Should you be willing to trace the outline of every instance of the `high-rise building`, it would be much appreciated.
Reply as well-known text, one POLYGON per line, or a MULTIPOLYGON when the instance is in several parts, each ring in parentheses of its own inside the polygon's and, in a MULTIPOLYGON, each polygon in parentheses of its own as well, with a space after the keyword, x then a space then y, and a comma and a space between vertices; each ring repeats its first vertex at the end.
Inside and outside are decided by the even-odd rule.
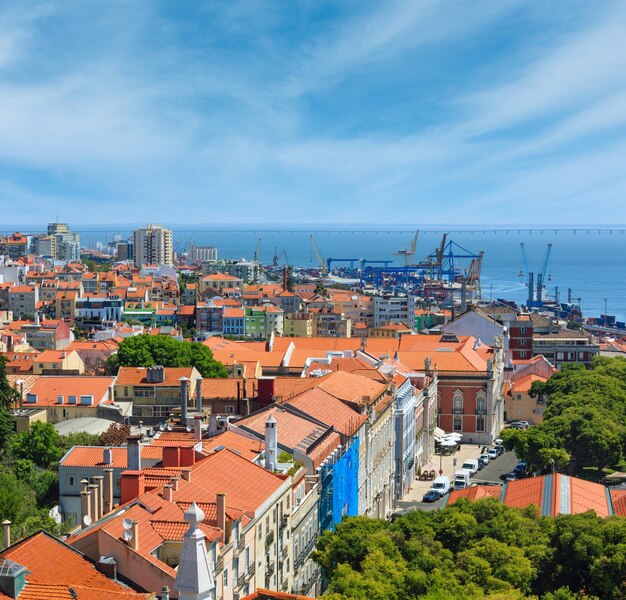
POLYGON ((66 262, 75 261, 80 259, 80 236, 77 232, 72 232, 68 224, 64 223, 50 223, 47 228, 48 236, 55 237, 55 253, 53 258, 57 260, 66 262))
POLYGON ((47 258, 56 258, 56 237, 52 235, 39 234, 32 238, 31 247, 32 251, 35 255, 47 258))
POLYGON ((129 241, 119 241, 116 245, 116 260, 120 261, 133 260, 134 256, 134 251, 133 242, 129 241))
POLYGON ((173 235, 171 230, 165 229, 162 225, 150 224, 145 228, 136 229, 133 233, 134 255, 134 262, 137 267, 144 265, 173 265, 173 235))
POLYGON ((197 246, 192 243, 189 248, 189 254, 188 256, 191 261, 195 262, 212 261, 217 260, 217 248, 213 247, 203 246, 197 246))

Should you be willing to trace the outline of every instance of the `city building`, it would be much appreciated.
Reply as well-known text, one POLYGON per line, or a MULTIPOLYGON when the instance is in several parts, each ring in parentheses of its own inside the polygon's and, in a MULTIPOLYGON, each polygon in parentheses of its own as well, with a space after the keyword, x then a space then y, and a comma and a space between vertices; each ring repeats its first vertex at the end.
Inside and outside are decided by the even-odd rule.
POLYGON ((173 235, 172 231, 156 224, 150 224, 145 228, 136 229, 133 233, 134 265, 141 268, 144 265, 173 265, 174 260, 173 251, 173 235))
POLYGON ((385 295, 383 296, 373 296, 373 321, 372 325, 376 328, 389 323, 402 323, 411 329, 414 324, 415 299, 411 296, 403 295, 385 295))
POLYGON ((77 232, 72 232, 68 224, 62 223, 49 223, 47 230, 48 236, 54 237, 54 259, 59 261, 68 262, 76 261, 80 260, 80 236, 77 232))
POLYGON ((200 262, 217 261, 218 257, 218 252, 216 247, 204 246, 198 246, 192 243, 190 243, 188 257, 191 262, 200 262))

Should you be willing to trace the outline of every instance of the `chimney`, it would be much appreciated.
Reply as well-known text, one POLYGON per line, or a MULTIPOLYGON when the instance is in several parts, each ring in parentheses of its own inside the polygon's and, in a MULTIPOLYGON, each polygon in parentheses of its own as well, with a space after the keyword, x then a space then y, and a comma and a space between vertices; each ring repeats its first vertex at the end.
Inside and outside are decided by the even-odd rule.
POLYGON ((173 501, 173 489, 171 484, 165 484, 163 487, 163 497, 166 501, 171 502, 173 501))
POLYGON ((196 408, 197 412, 201 414, 203 410, 202 397, 202 386, 203 378, 199 377, 196 381, 196 408))
POLYGON ((113 510, 113 469, 111 468, 104 469, 103 488, 103 514, 105 515, 109 513, 113 510))
POLYGON ((188 401, 189 379, 190 378, 184 377, 179 378, 181 390, 181 424, 186 426, 187 422, 188 401))
POLYGON ((81 498, 81 527, 85 528, 92 524, 91 509, 91 502, 90 498, 91 492, 86 490, 82 490, 80 494, 81 498))
POLYGON ((176 468, 180 466, 180 448, 177 446, 163 446, 162 463, 163 468, 176 468))
POLYGON ((107 465, 113 464, 112 463, 112 450, 109 448, 105 448, 103 451, 103 463, 107 465))
POLYGON ((88 479, 85 478, 80 481, 82 487, 81 491, 88 491, 88 486, 89 482, 88 479))
POLYGON ((99 502, 98 486, 94 484, 90 484, 88 487, 91 493, 90 497, 91 517, 94 522, 99 519, 99 513, 100 509, 99 502))
POLYGON ((225 493, 216 493, 216 526, 224 532, 224 544, 228 543, 226 527, 226 508, 225 493))
POLYGON ((202 439, 202 418, 200 415, 196 415, 194 421, 194 440, 197 441, 201 441, 202 439))
POLYGON ((137 435, 127 437, 127 468, 132 471, 141 471, 141 437, 137 435))
POLYGON ((218 434, 217 425, 217 417, 214 415, 210 415, 209 418, 208 437, 213 437, 218 434))
POLYGON ((130 547, 134 550, 138 550, 139 546, 139 521, 133 520, 130 530, 132 534, 132 536, 129 542, 130 547))
POLYGON ((121 495, 121 503, 124 504, 139 497, 145 493, 145 474, 141 471, 135 471, 129 470, 123 472, 121 475, 120 485, 121 495))
POLYGON ((92 477, 92 479, 96 487, 95 491, 97 495, 98 503, 98 513, 97 518, 99 519, 103 517, 104 511, 104 494, 103 483, 104 477, 100 475, 92 477))
POLYGON ((178 491, 179 487, 178 482, 179 484, 179 478, 177 475, 176 477, 172 477, 170 480, 170 484, 172 485, 173 491, 178 491))
POLYGON ((185 446, 180 448, 180 467, 187 467, 191 466, 195 464, 196 452, 194 446, 185 446))
POLYGON ((277 432, 276 427, 277 423, 273 415, 270 414, 265 424, 265 455, 264 460, 266 469, 272 472, 276 470, 277 462, 277 432))
POLYGON ((181 474, 183 480, 190 481, 191 477, 191 469, 187 468, 185 469, 183 469, 181 474))
POLYGON ((11 520, 5 520, 2 522, 3 528, 3 545, 6 550, 11 544, 11 529, 10 531, 11 524, 11 520))
POLYGON ((160 596, 160 600, 170 600, 170 591, 169 587, 166 585, 162 587, 162 588, 160 596))

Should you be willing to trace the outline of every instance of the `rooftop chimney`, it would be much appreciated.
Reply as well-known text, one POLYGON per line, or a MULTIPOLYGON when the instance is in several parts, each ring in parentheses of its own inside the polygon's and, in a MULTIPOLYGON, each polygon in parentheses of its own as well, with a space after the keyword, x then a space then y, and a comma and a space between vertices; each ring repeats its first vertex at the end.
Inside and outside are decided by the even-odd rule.
POLYGON ((165 484, 163 487, 163 497, 166 501, 171 502, 173 501, 173 489, 171 484, 165 484))
POLYGON ((197 441, 201 441, 202 439, 202 418, 200 415, 196 415, 194 421, 194 440, 197 441))
POLYGON ((127 437, 127 468, 130 470, 137 471, 141 470, 141 449, 140 436, 135 435, 127 437))
POLYGON ((276 427, 277 423, 273 415, 270 414, 265 424, 265 468, 272 472, 276 470, 277 462, 277 432, 276 427))
POLYGON ((132 534, 132 536, 129 542, 130 547, 134 550, 138 550, 139 546, 139 521, 133 520, 130 530, 132 534))
POLYGON ((147 383, 163 383, 165 380, 165 371, 163 365, 156 365, 147 368, 146 379, 147 383))
POLYGON ((196 408, 197 412, 201 414, 203 410, 202 397, 202 386, 203 378, 199 377, 196 381, 196 408))
POLYGON ((113 468, 104 468, 103 491, 103 514, 105 515, 109 513, 113 510, 113 468))
POLYGON ((181 390, 181 423, 186 426, 187 422, 188 401, 189 379, 190 378, 184 377, 179 378, 181 390))
POLYGON ((112 463, 112 450, 109 448, 105 448, 103 452, 103 463, 107 465, 113 464, 112 463))
POLYGON ((11 533, 10 529, 11 525, 11 520, 5 520, 2 522, 3 528, 3 544, 5 549, 11 545, 11 533))
MULTIPOLYGON (((216 493, 216 526, 224 532, 224 535, 226 535, 226 510, 225 493, 216 493)), ((225 544, 227 539, 224 539, 225 544)))

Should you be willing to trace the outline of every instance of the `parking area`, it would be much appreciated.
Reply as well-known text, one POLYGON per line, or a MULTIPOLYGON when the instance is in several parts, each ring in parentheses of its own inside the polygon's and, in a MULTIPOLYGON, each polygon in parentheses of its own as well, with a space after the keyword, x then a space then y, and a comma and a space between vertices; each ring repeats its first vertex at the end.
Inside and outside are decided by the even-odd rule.
MULTIPOLYGON (((514 452, 504 452, 500 457, 492 461, 471 479, 472 484, 502 484, 506 474, 512 471, 518 462, 514 452)), ((433 481, 424 481, 416 480, 412 488, 403 501, 397 501, 396 512, 411 510, 437 510, 443 506, 445 498, 432 503, 422 503, 422 497, 431 486, 433 481)), ((482 446, 473 444, 463 444, 454 455, 441 457, 441 465, 444 475, 453 480, 455 471, 459 470, 464 461, 478 458, 481 453, 482 446)), ((433 461, 438 467, 440 458, 437 454, 433 461)))

